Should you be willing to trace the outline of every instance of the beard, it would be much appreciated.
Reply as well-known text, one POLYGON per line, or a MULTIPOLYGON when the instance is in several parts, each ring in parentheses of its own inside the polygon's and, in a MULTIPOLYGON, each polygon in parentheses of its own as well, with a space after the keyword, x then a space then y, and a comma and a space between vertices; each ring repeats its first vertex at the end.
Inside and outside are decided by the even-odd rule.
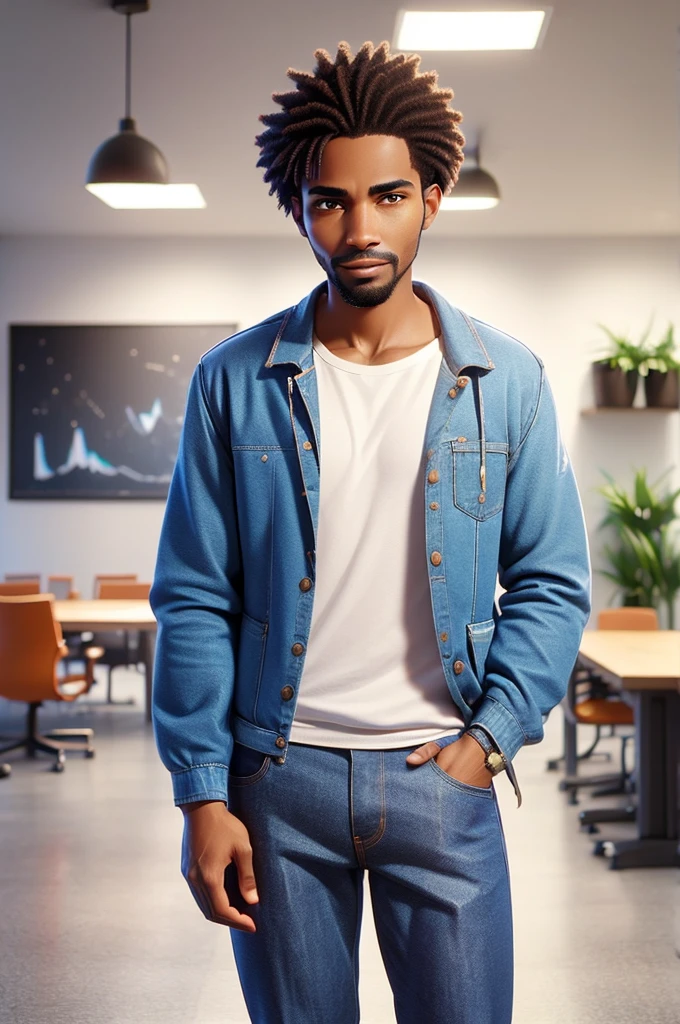
POLYGON ((356 308, 372 308, 380 305, 389 300, 401 280, 411 267, 418 253, 422 229, 421 227, 413 256, 403 269, 400 269, 399 257, 395 253, 388 251, 369 250, 347 253, 327 261, 314 252, 318 263, 326 273, 329 281, 337 291, 343 301, 356 308), (377 285, 366 279, 361 279, 348 284, 341 280, 337 273, 336 268, 339 264, 354 261, 360 263, 361 259, 386 261, 390 266, 392 271, 390 280, 383 284, 377 285))

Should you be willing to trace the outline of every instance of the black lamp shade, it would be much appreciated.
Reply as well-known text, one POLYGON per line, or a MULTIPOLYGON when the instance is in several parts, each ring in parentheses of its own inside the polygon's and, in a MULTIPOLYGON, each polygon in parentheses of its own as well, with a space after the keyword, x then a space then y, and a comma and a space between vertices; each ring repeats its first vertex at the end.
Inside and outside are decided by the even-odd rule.
POLYGON ((120 121, 120 132, 104 141, 95 152, 90 162, 87 173, 86 184, 120 183, 169 184, 169 171, 165 158, 159 149, 150 141, 137 133, 134 118, 125 118, 120 121))
POLYGON ((461 170, 457 183, 454 189, 454 195, 460 198, 490 198, 500 199, 500 191, 497 182, 490 174, 478 167, 474 167, 467 170, 461 170))

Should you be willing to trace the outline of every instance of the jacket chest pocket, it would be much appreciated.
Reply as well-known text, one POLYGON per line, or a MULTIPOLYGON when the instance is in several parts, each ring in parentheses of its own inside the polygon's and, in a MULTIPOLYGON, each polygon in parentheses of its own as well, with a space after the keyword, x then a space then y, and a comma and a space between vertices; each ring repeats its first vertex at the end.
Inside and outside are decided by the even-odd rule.
POLYGON ((451 442, 453 466, 453 498, 455 506, 461 511, 479 521, 483 521, 496 515, 503 509, 507 474, 508 452, 508 444, 487 441, 483 454, 480 441, 451 442), (484 467, 486 486, 482 487, 482 467, 484 467))

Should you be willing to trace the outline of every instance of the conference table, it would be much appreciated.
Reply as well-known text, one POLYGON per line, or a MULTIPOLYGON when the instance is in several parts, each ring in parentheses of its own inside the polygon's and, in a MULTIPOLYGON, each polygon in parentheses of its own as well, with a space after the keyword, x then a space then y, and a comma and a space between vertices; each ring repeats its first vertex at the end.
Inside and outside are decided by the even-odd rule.
MULTIPOLYGON (((584 633, 576 663, 595 672, 609 685, 621 691, 623 696, 634 708, 636 757, 637 837, 629 840, 597 841, 596 851, 607 855, 613 868, 656 866, 680 866, 680 852, 678 842, 678 771, 680 764, 680 631, 641 631, 589 630, 584 633)), ((569 735, 565 728, 567 775, 575 774, 576 762, 575 729, 569 735)))
POLYGON ((54 613, 63 630, 69 632, 103 632, 119 630, 129 630, 139 632, 139 659, 144 665, 145 689, 145 716, 147 721, 151 722, 151 696, 155 650, 156 622, 148 600, 120 600, 98 599, 96 600, 63 600, 54 602, 54 613))

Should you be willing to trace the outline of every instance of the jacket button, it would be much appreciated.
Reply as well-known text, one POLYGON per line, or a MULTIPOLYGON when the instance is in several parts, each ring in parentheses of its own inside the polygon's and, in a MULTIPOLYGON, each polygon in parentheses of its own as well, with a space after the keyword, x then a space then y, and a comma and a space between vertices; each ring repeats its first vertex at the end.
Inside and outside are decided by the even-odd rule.
POLYGON ((437 551, 433 551, 430 557, 431 563, 435 566, 439 566, 442 561, 442 555, 437 551))
POLYGON ((445 643, 448 639, 448 633, 443 631, 440 635, 440 640, 445 643))
POLYGON ((432 510, 437 510, 439 509, 439 505, 437 502, 434 502, 430 503, 429 508, 432 510))
POLYGON ((465 669, 465 665, 462 661, 458 660, 454 662, 454 673, 457 675, 461 674, 465 669))
POLYGON ((462 376, 457 379, 457 386, 463 388, 468 384, 469 380, 469 378, 464 376, 462 376))
POLYGON ((439 481, 439 474, 437 470, 433 468, 428 474, 428 482, 433 485, 439 481))
POLYGON ((302 655, 305 649, 303 644, 296 642, 291 649, 292 652, 296 657, 302 655))
POLYGON ((284 737, 279 736, 275 741, 275 744, 277 748, 281 749, 285 748, 286 744, 286 741, 284 737))
POLYGON ((263 454, 261 457, 261 461, 263 462, 267 462, 268 460, 268 456, 267 454, 263 454))
POLYGON ((287 685, 282 688, 281 692, 281 696, 284 701, 290 701, 294 694, 293 686, 287 685))
POLYGON ((306 592, 310 590, 312 586, 312 581, 309 577, 304 577, 299 583, 299 587, 301 591, 306 592))
POLYGON ((457 442, 462 443, 466 442, 467 440, 467 438, 463 436, 459 436, 457 439, 457 442))
POLYGON ((449 397, 453 399, 457 396, 457 390, 455 387, 450 389, 448 393, 449 397))
POLYGON ((484 504, 486 500, 486 498, 484 494, 483 493, 479 495, 478 500, 479 503, 484 504))
POLYGON ((307 440, 308 441, 304 441, 302 446, 304 450, 308 450, 307 451, 311 450, 313 446, 311 442, 307 440))
POLYGON ((434 455, 434 451, 433 449, 429 449, 427 452, 427 458, 430 459, 434 455))

